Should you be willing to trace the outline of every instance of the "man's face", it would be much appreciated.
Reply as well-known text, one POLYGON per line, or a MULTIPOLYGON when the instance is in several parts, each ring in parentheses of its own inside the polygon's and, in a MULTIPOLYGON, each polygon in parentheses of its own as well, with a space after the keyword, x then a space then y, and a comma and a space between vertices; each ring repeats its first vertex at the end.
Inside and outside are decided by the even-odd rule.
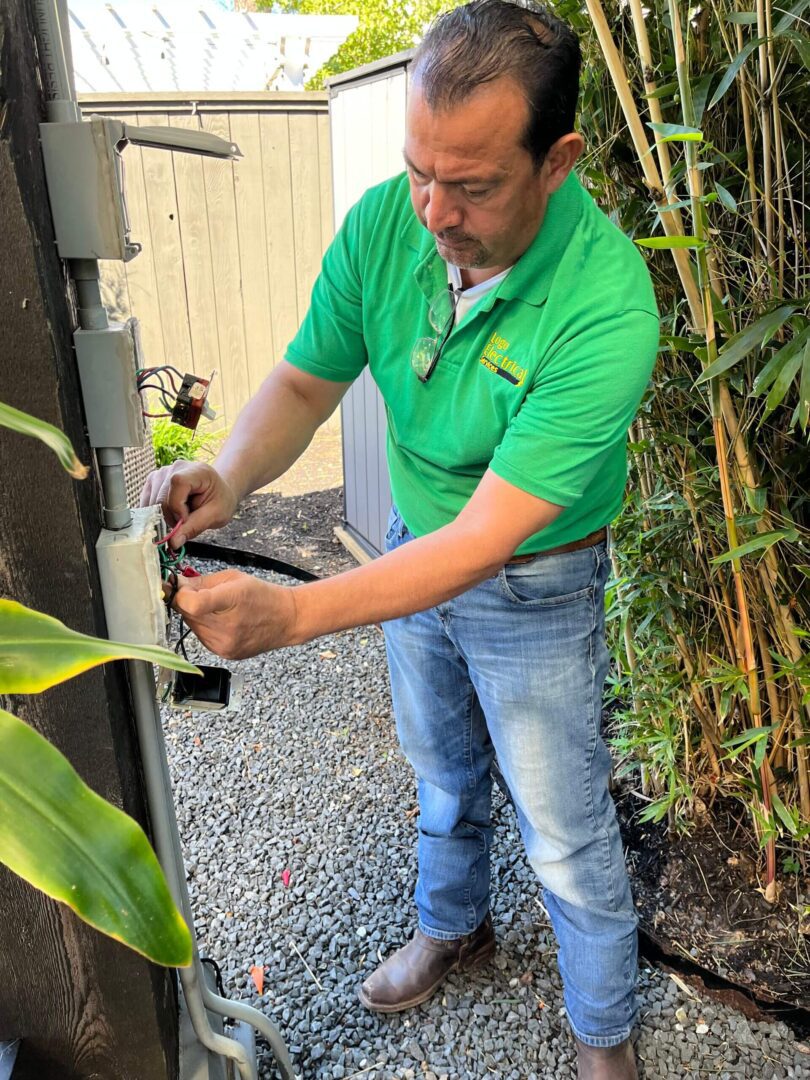
POLYGON ((560 183, 547 158, 539 169, 521 142, 529 117, 529 105, 512 79, 506 76, 478 88, 466 101, 451 109, 431 111, 416 83, 409 96, 404 154, 409 176, 411 200, 418 218, 434 236, 440 257, 463 269, 490 271, 486 274, 469 275, 480 281, 514 264, 532 242, 542 222, 549 195, 560 183))

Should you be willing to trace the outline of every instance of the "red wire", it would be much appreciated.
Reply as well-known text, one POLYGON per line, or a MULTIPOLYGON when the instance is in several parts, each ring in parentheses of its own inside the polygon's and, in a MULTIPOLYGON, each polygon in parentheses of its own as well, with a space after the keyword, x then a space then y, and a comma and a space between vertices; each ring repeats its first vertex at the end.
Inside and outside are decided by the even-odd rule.
POLYGON ((166 535, 161 538, 157 539, 153 542, 157 547, 167 543, 178 531, 185 522, 181 519, 175 525, 166 535))

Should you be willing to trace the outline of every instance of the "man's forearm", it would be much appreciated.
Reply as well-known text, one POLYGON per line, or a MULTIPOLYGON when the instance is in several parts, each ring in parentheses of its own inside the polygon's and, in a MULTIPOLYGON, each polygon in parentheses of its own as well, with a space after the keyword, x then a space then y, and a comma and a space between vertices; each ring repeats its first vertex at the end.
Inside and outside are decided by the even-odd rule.
POLYGON ((375 561, 321 581, 293 588, 296 613, 292 644, 299 644, 324 634, 364 624, 382 622, 434 606, 462 593, 495 573, 503 561, 492 561, 472 544, 467 547, 458 531, 450 525, 427 536, 413 540, 375 561))

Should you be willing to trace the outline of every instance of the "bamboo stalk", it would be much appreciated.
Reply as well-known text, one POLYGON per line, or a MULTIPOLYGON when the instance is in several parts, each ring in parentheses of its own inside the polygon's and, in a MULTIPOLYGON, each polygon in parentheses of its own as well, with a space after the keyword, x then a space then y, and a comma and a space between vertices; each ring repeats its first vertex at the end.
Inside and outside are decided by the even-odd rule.
MULTIPOLYGON (((586 0, 586 5, 592 21, 643 171, 646 184, 660 212, 667 204, 661 177, 651 153, 648 140, 632 95, 622 59, 613 40, 600 0, 586 0)), ((678 274, 688 302, 693 326, 698 332, 703 330, 702 308, 689 257, 685 249, 673 249, 672 253, 678 274)), ((662 225, 667 236, 683 235, 670 212, 661 213, 662 225)))
MULTIPOLYGON (((772 197, 772 162, 770 116, 767 106, 768 68, 768 54, 765 40, 767 33, 766 0, 757 0, 757 34, 764 42, 758 47, 759 77, 759 103, 762 138, 763 182, 767 261, 769 267, 773 272, 774 250, 774 217, 772 197)), ((769 279, 771 293, 773 293, 773 275, 769 279)))
MULTIPOLYGON (((754 727, 762 727, 762 721, 758 674, 753 645, 752 627, 740 561, 736 557, 732 562, 732 577, 735 593, 739 636, 741 640, 742 668, 747 680, 749 697, 748 705, 754 727)), ((738 546, 735 513, 730 483, 726 429, 722 413, 719 377, 710 381, 710 395, 716 454, 729 548, 733 550, 738 546)), ((668 0, 675 59, 685 126, 694 126, 691 91, 677 0, 668 0)), ((702 178, 699 170, 695 143, 686 142, 685 149, 695 235, 708 242, 708 228, 702 200, 702 178)), ((705 249, 697 249, 698 283, 702 297, 706 337, 707 366, 716 359, 717 354, 710 280, 705 249)), ((775 844, 771 836, 766 846, 766 876, 765 897, 772 903, 776 898, 776 867, 775 844)), ((766 761, 759 770, 762 790, 762 802, 767 818, 771 813, 771 775, 766 761)))

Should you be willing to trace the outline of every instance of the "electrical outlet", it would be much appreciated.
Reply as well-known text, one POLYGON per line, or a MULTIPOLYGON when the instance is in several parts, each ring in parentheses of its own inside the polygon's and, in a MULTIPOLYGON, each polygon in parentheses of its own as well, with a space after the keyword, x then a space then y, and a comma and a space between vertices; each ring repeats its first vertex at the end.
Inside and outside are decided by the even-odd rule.
POLYGON ((134 644, 167 646, 168 613, 164 601, 159 556, 155 541, 165 529, 159 506, 133 509, 131 526, 120 530, 102 530, 96 545, 96 550, 101 580, 109 639, 134 644))

